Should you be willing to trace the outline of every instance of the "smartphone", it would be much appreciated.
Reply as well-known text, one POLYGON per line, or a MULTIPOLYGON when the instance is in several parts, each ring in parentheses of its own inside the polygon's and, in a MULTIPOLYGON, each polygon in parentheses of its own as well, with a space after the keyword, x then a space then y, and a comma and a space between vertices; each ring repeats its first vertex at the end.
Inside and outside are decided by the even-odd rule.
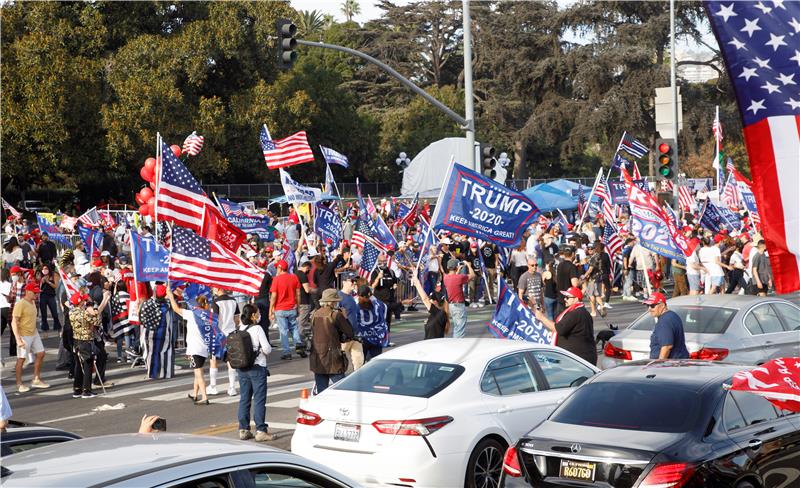
POLYGON ((152 425, 152 429, 158 431, 165 431, 167 430, 166 423, 166 419, 162 418, 158 418, 152 425))

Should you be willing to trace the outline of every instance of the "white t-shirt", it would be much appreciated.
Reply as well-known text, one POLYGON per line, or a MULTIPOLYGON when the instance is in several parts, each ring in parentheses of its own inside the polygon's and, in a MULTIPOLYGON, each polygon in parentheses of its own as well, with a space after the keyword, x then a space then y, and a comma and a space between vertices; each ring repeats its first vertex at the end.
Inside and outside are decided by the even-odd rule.
POLYGON ((698 253, 701 264, 707 269, 710 276, 725 276, 722 268, 716 261, 721 258, 721 253, 719 247, 715 246, 708 246, 700 249, 698 253))
MULTIPOLYGON (((261 348, 256 358, 254 364, 264 367, 267 367, 267 355, 271 353, 272 349, 262 327, 257 324, 251 326, 246 330, 251 337, 251 341, 255 351, 261 348)), ((244 330, 249 326, 242 324, 239 325, 239 330, 244 330)))
POLYGON ((701 274, 701 270, 695 268, 691 265, 695 265, 699 264, 697 252, 693 252, 688 256, 686 258, 686 274, 689 275, 698 276, 701 274))
POLYGON ((526 254, 528 258, 537 258, 538 236, 535 234, 531 234, 528 238, 526 242, 526 254))
POLYGON ((9 308, 10 304, 6 298, 10 293, 12 285, 11 281, 0 281, 0 308, 9 308))
POLYGON ((737 250, 731 256, 729 264, 735 268, 742 269, 744 268, 744 262, 742 254, 737 250))
POLYGON ((181 312, 181 317, 187 322, 186 345, 186 354, 200 356, 208 358, 208 350, 199 329, 192 311, 184 308, 181 312))

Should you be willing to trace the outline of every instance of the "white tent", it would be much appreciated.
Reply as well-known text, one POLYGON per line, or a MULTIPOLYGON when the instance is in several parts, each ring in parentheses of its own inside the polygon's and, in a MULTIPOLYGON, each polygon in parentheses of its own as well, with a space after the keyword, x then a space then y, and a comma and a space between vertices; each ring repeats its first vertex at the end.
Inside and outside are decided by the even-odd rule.
MULTIPOLYGON (((469 160, 469 149, 466 138, 458 138, 454 137, 442 139, 431 144, 417 154, 403 173, 401 195, 413 197, 418 191, 421 197, 437 197, 444 180, 451 158, 457 163, 464 164, 469 160)), ((497 173, 496 181, 505 182, 506 170, 498 165, 495 169, 497 173)))

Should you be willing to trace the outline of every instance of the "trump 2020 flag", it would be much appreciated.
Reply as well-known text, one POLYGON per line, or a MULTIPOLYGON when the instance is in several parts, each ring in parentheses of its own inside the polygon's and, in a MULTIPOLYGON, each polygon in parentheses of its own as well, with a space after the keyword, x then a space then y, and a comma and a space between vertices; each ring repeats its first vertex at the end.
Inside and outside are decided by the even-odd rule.
POLYGON ((347 169, 349 165, 348 158, 344 155, 330 148, 326 147, 320 145, 320 149, 325 160, 329 164, 337 164, 347 169))
POLYGON ((312 203, 322 199, 322 190, 315 188, 301 185, 292 179, 289 173, 280 168, 281 183, 283 187, 285 195, 287 199, 287 203, 312 203))
POLYGON ((499 299, 492 319, 488 327, 491 333, 497 337, 543 344, 555 344, 555 334, 548 330, 521 301, 515 293, 508 289, 505 280, 500 280, 499 299))
POLYGON ((131 253, 134 279, 138 282, 161 281, 168 281, 169 251, 165 248, 157 243, 155 238, 142 236, 137 232, 131 230, 130 235, 131 253))
POLYGON ((342 237, 342 232, 343 228, 342 221, 337 214, 333 210, 319 202, 317 202, 315 211, 314 230, 324 241, 331 241, 330 247, 334 248, 338 247, 342 237))
POLYGON ((445 180, 438 202, 433 225, 434 230, 445 229, 454 232, 493 242, 500 246, 511 247, 519 245, 523 233, 533 220, 538 219, 539 211, 533 202, 521 193, 510 189, 489 178, 456 163, 452 165, 445 180))
POLYGON ((800 71, 800 2, 706 1, 705 5, 710 22, 719 44, 737 100, 753 179, 753 189, 760 214, 763 232, 767 245, 777 294, 800 290, 800 208, 797 191, 800 178, 800 93, 797 76, 800 71))

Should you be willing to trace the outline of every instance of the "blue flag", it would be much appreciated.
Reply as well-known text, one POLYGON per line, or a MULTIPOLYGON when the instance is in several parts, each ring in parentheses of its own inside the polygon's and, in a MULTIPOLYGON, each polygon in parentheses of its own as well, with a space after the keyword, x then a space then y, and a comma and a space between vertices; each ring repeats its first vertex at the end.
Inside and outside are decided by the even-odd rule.
POLYGON ((155 238, 151 237, 144 237, 135 231, 131 231, 131 251, 134 279, 138 282, 161 281, 167 282, 168 278, 169 251, 156 242, 155 238))
POLYGON ((522 193, 514 191, 489 178, 458 164, 454 164, 447 177, 441 194, 443 198, 437 204, 433 226, 435 230, 445 229, 495 243, 499 246, 512 247, 519 245, 523 233, 540 214, 534 203, 522 193))
POLYGON ((554 334, 548 330, 507 286, 505 280, 500 280, 499 299, 493 317, 488 327, 490 332, 497 337, 543 344, 555 344, 554 334))
POLYGON ((194 306, 192 310, 197 326, 210 355, 219 359, 223 359, 226 351, 226 337, 219 327, 219 316, 208 309, 204 309, 194 306))
POLYGON ((384 347, 388 346, 389 342, 389 334, 386 320, 387 308, 386 304, 374 297, 370 297, 372 307, 367 309, 360 307, 358 314, 359 322, 358 327, 359 331, 359 335, 362 341, 372 345, 384 347))
MULTIPOLYGON (((72 248, 72 244, 67 237, 62 234, 57 226, 49 222, 43 217, 37 214, 36 217, 40 232, 46 232, 52 241, 57 242, 70 248, 72 248)), ((101 244, 102 242, 102 234, 101 236, 101 244)))
POLYGON ((86 248, 91 256, 96 248, 98 251, 102 246, 103 234, 98 229, 90 228, 78 225, 78 232, 86 248))
POLYGON ((341 242, 343 229, 342 221, 336 212, 319 202, 317 202, 315 212, 314 230, 326 243, 329 239, 331 242, 329 247, 333 248, 337 248, 341 242))
POLYGON ((395 238, 393 234, 381 217, 380 215, 377 215, 375 221, 375 231, 376 229, 375 239, 382 244, 389 250, 396 250, 398 246, 395 238))
POLYGON ((700 223, 701 226, 715 233, 717 233, 724 229, 731 231, 738 231, 741 225, 737 216, 733 216, 735 215, 727 209, 714 205, 708 198, 701 212, 700 223))
POLYGON ((247 234, 257 234, 260 240, 273 241, 277 235, 275 229, 271 224, 270 218, 266 216, 249 214, 246 210, 244 206, 238 203, 221 198, 217 198, 224 217, 232 224, 247 234))

